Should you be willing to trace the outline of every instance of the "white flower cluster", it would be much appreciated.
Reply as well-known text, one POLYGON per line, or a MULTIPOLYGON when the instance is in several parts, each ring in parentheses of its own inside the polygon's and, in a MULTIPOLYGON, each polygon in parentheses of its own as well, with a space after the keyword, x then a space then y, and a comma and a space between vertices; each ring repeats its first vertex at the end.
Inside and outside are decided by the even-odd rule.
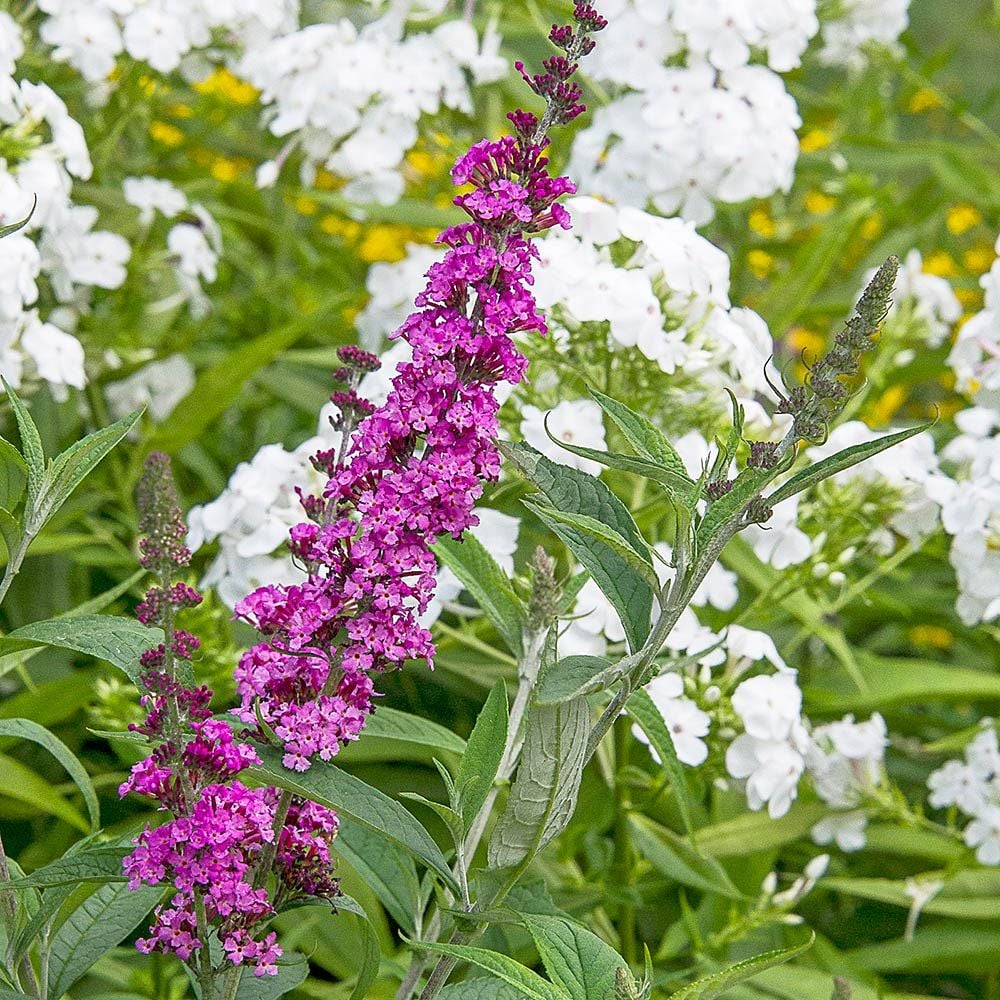
POLYGON ((192 508, 188 517, 189 532, 187 544, 193 551, 205 543, 218 539, 219 550, 200 585, 213 588, 230 608, 255 588, 266 583, 294 583, 304 576, 286 551, 275 553, 286 541, 290 528, 304 518, 296 488, 318 493, 325 481, 310 463, 310 456, 320 450, 337 447, 340 435, 331 426, 330 418, 337 411, 328 403, 321 411, 316 435, 290 452, 278 444, 266 445, 248 462, 240 463, 229 480, 226 490, 210 503, 192 508))
POLYGON ((820 59, 829 64, 843 65, 853 70, 861 69, 867 61, 867 51, 872 45, 895 50, 899 37, 908 26, 908 11, 910 0, 844 0, 838 7, 838 16, 824 23, 822 32, 823 46, 819 54, 820 59))
POLYGON ((942 452, 942 457, 953 476, 942 475, 933 476, 929 485, 932 497, 940 504, 943 529, 952 537, 950 560, 956 572, 959 589, 956 609, 964 624, 971 625, 1000 618, 1000 433, 1000 257, 980 282, 985 291, 984 308, 961 327, 947 362, 956 375, 956 388, 971 399, 972 405, 954 416, 960 433, 942 452))
POLYGON ((140 407, 145 407, 148 414, 155 423, 163 423, 181 400, 193 389, 195 382, 194 369, 184 354, 174 354, 162 360, 150 362, 125 378, 105 386, 105 395, 112 418, 118 419, 140 407))
POLYGON ((836 810, 815 825, 810 832, 819 845, 834 842, 845 852, 857 851, 865 846, 868 817, 864 809, 858 808, 882 783, 887 732, 885 721, 880 714, 874 713, 867 722, 856 722, 851 714, 839 721, 818 727, 812 733, 805 760, 814 787, 821 800, 836 810))
POLYGON ((82 388, 86 382, 83 347, 73 333, 79 313, 87 308, 91 288, 115 289, 125 281, 130 245, 118 234, 96 229, 97 208, 73 204, 70 195, 74 177, 86 181, 93 171, 82 127, 69 114, 64 102, 47 85, 15 79, 15 64, 24 52, 19 26, 9 15, 0 11, 0 122, 5 128, 5 158, 0 160, 0 225, 9 225, 26 218, 37 198, 34 214, 23 230, 0 240, 0 373, 17 389, 26 373, 46 381, 58 397, 64 396, 68 387, 82 388), (40 315, 38 277, 45 276, 59 305, 45 316, 40 315))
POLYGON ((260 45, 278 33, 291 30, 298 24, 299 0, 39 0, 38 6, 46 16, 40 28, 41 39, 53 48, 53 58, 71 65, 89 82, 103 81, 113 70, 117 59, 123 52, 134 59, 147 62, 152 69, 164 73, 175 71, 193 50, 209 48, 219 35, 228 46, 260 45))
POLYGON ((956 807, 972 819, 963 832, 966 845, 975 849, 977 860, 984 865, 1000 865, 1000 751, 998 747, 997 733, 990 720, 984 720, 984 729, 965 748, 964 761, 954 760, 948 762, 931 774, 928 779, 929 794, 928 801, 933 808, 956 807))
MULTIPOLYGON (((795 130, 802 124, 796 104, 779 74, 795 69, 820 26, 814 0, 721 0, 710 5, 699 0, 607 0, 601 9, 610 23, 588 65, 589 74, 615 88, 612 101, 595 112, 590 125, 577 136, 569 168, 581 191, 603 195, 613 201, 644 207, 649 203, 661 214, 679 214, 700 224, 712 219, 715 202, 739 202, 790 188, 799 149, 795 130)), ((871 40, 892 41, 905 26, 907 0, 849 0, 838 17, 824 26, 826 61, 854 64, 865 57, 858 50, 871 40)))
POLYGON ((405 153, 417 140, 419 118, 448 109, 470 113, 472 105, 467 73, 479 84, 496 80, 506 72, 506 61, 498 55, 499 37, 491 30, 480 43, 471 24, 458 20, 448 21, 433 30, 404 34, 404 24, 397 11, 392 11, 360 29, 350 20, 313 24, 245 52, 237 67, 239 72, 259 89, 272 134, 290 138, 278 158, 260 166, 257 183, 266 187, 274 182, 287 156, 297 147, 303 152, 303 181, 309 184, 317 167, 321 165, 348 180, 343 196, 358 202, 394 203, 403 192, 401 166, 405 153))

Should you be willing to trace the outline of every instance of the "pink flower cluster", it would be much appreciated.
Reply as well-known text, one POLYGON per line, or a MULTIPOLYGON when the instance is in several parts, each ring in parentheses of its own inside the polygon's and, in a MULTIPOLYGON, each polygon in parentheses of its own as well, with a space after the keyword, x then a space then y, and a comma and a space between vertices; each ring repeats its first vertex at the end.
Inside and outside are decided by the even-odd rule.
POLYGON ((134 850, 122 863, 130 885, 171 883, 176 891, 170 901, 157 909, 150 935, 138 941, 139 950, 171 952, 184 960, 197 960, 209 934, 217 936, 227 963, 252 967, 255 975, 275 974, 281 952, 274 933, 260 934, 261 924, 275 914, 277 905, 309 894, 331 899, 339 890, 332 873, 331 844, 337 830, 337 815, 318 805, 294 800, 279 831, 275 831, 279 793, 273 788, 250 789, 235 777, 260 759, 252 746, 237 739, 230 724, 213 719, 208 706, 213 693, 206 687, 189 687, 176 678, 191 671, 188 662, 199 643, 193 635, 174 626, 176 612, 200 604, 201 596, 188 585, 170 580, 191 558, 182 542, 184 527, 165 456, 154 454, 149 457, 139 493, 143 532, 140 561, 158 577, 135 612, 142 622, 162 627, 170 639, 142 655, 145 723, 130 727, 157 744, 150 755, 133 767, 119 794, 134 792, 154 799, 174 818, 137 836, 134 850), (269 870, 262 870, 265 845, 275 844, 272 866, 277 876, 276 896, 270 900, 265 885, 269 870))
MULTIPOLYGON (((528 236, 556 225, 569 228, 569 216, 556 199, 575 190, 568 178, 549 176, 544 152, 548 125, 569 121, 580 112, 578 87, 567 82, 577 64, 561 56, 545 63, 547 72, 528 81, 548 103, 542 121, 522 110, 510 115, 516 135, 475 144, 456 164, 451 174, 456 185, 472 184, 473 190, 454 199, 471 220, 444 231, 438 240, 450 249, 443 260, 431 267, 415 310, 396 333, 412 347, 412 361, 400 365, 386 402, 372 413, 356 403, 354 374, 370 370, 377 360, 351 347, 340 355, 353 386, 349 394, 336 394, 347 447, 315 457, 315 464, 330 476, 321 497, 303 499, 308 520, 291 529, 291 551, 310 572, 303 584, 263 586, 239 603, 235 613, 258 628, 267 639, 244 655, 236 672, 241 720, 253 725, 258 712, 283 743, 285 767, 306 770, 315 756, 327 761, 346 742, 357 738, 372 707, 373 675, 413 658, 434 659, 431 635, 418 621, 434 594, 436 563, 429 547, 440 534, 456 537, 478 521, 472 511, 485 482, 499 477, 496 388, 501 382, 518 383, 527 364, 510 339, 515 332, 547 330, 531 293, 531 264, 537 253, 528 236), (346 429, 354 415, 360 420, 349 436, 346 429)), ((574 57, 592 45, 587 35, 605 23, 587 4, 576 5, 577 29, 554 26, 550 38, 574 57)))

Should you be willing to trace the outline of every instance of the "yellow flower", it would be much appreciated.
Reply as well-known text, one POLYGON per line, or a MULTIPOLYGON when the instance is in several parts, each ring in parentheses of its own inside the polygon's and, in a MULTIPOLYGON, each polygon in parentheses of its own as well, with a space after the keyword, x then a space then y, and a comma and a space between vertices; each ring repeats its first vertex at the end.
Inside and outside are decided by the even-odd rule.
POLYGON ((405 227, 386 224, 377 224, 370 227, 366 233, 358 249, 359 256, 367 262, 387 261, 391 262, 401 260, 406 255, 405 247, 409 230, 405 227))
POLYGON ((960 273, 956 263, 950 254, 945 251, 930 251, 924 256, 922 271, 941 277, 956 277, 960 273))
POLYGON ((190 105, 182 103, 178 103, 172 105, 167 108, 167 112, 174 118, 185 119, 191 118, 195 112, 190 105))
POLYGON ((764 207, 760 207, 754 209, 750 214, 748 220, 749 227, 754 232, 767 239, 773 238, 776 232, 776 227, 773 219, 768 209, 764 207))
POLYGON ((774 257, 766 251, 759 249, 752 249, 747 255, 747 264, 754 276, 761 280, 765 279, 773 270, 775 265, 774 257))
POLYGON ((916 645, 930 646, 936 649, 943 650, 949 649, 954 644, 954 636, 948 629, 941 626, 924 624, 911 627, 908 634, 911 642, 916 645))
POLYGON ((348 240, 352 240, 359 234, 361 227, 359 223, 333 214, 327 214, 320 219, 320 229, 329 235, 339 235, 348 240))
POLYGON ((956 296, 962 305, 970 308, 974 308, 980 305, 982 296, 980 291, 976 289, 966 288, 958 288, 954 290, 956 296))
POLYGON ((963 254, 963 263, 970 272, 976 275, 986 273, 991 267, 996 257, 996 252, 992 244, 983 243, 974 246, 966 250, 963 254))
POLYGON ((963 203, 952 206, 947 212, 946 221, 947 227, 952 234, 959 235, 979 224, 982 220, 982 215, 976 207, 970 204, 963 203))
POLYGON ((804 200, 804 206, 807 212, 814 215, 826 215, 830 213, 836 205, 836 198, 817 190, 809 191, 804 200))
POLYGON ((824 352, 826 345, 826 339, 821 333, 802 326, 795 326, 788 331, 785 340, 789 348, 797 352, 804 353, 808 361, 814 359, 824 352))
POLYGON ((908 103, 908 111, 911 113, 918 113, 938 108, 942 106, 942 102, 937 92, 929 88, 921 88, 913 94, 908 103))
POLYGON ((319 190, 333 190, 342 186, 343 181, 327 169, 321 167, 317 169, 314 181, 314 186, 319 190))
POLYGON ((906 401, 907 391, 905 387, 900 385, 893 385, 876 400, 867 407, 866 422, 875 427, 887 425, 906 401))
POLYGON ((219 156, 213 161, 211 167, 211 173, 214 178, 224 183, 231 183, 239 176, 239 168, 235 161, 219 156))
POLYGON ((308 216, 316 214, 319 207, 317 202, 312 198, 305 196, 300 196, 295 199, 294 206, 297 212, 300 214, 308 216))
POLYGON ((435 163, 435 157, 426 151, 416 150, 411 150, 406 156, 406 160, 410 167, 420 176, 425 177, 430 175, 434 171, 435 163))
POLYGON ((866 240, 870 241, 879 237, 884 230, 885 222, 885 216, 880 212, 875 212, 864 220, 860 228, 860 235, 866 240))
POLYGON ((821 129, 813 129, 800 138, 800 150, 805 153, 808 153, 820 150, 829 146, 832 141, 832 137, 828 131, 821 129))
POLYGON ((158 88, 157 82, 148 75, 141 75, 138 80, 138 86, 143 95, 147 97, 153 96, 156 92, 158 88))
POLYGON ((170 147, 176 147, 180 145, 184 142, 184 134, 180 129, 173 125, 162 121, 153 121, 149 128, 149 134, 153 140, 163 145, 170 147))
POLYGON ((228 69, 222 68, 216 70, 205 79, 194 84, 194 89, 203 95, 214 96, 226 101, 239 105, 249 105, 258 99, 259 92, 255 87, 231 73, 228 69))

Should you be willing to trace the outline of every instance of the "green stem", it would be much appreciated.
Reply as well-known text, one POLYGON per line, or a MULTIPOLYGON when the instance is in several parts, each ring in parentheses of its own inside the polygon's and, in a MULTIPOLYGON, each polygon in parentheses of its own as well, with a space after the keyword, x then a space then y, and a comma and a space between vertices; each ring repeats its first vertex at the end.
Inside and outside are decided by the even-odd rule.
MULTIPOLYGON (((635 868, 635 857, 628 820, 631 805, 622 775, 627 764, 631 735, 631 724, 628 719, 620 716, 614 726, 615 740, 614 798, 615 802, 615 833, 613 871, 616 883, 627 891, 633 884, 635 868)), ((627 895, 622 904, 618 930, 622 957, 632 966, 636 961, 638 949, 635 906, 627 895)))
MULTIPOLYGON (((4 890, 3 885, 12 881, 4 846, 0 837, 0 913, 4 918, 4 923, 11 928, 15 928, 17 913, 17 904, 15 899, 14 890, 4 890)), ((21 959, 19 975, 22 987, 29 991, 28 995, 38 1000, 42 997, 30 958, 26 955, 21 959)))

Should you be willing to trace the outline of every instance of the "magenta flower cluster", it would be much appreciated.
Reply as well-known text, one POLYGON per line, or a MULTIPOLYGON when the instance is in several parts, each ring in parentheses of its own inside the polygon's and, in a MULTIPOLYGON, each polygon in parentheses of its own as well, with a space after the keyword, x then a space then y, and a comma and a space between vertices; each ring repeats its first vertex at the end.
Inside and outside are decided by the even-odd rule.
MULTIPOLYGON (((238 604, 235 613, 258 628, 267 639, 244 655, 235 674, 242 703, 236 714, 251 726, 259 714, 284 745, 284 766, 305 771, 315 756, 328 761, 346 743, 357 738, 372 708, 373 675, 416 657, 432 663, 435 647, 419 619, 434 594, 436 563, 429 547, 439 535, 456 537, 478 521, 472 511, 485 483, 499 477, 497 386, 519 382, 527 365, 511 338, 522 331, 546 332, 531 292, 533 259, 538 255, 529 236, 556 225, 569 228, 568 213, 556 200, 575 190, 568 178, 548 175, 546 127, 573 119, 580 111, 578 87, 568 82, 577 65, 559 56, 546 62, 546 73, 528 81, 548 103, 543 121, 522 110, 509 115, 516 135, 477 143, 454 165, 453 183, 474 188, 454 199, 471 220, 442 232, 438 240, 449 249, 444 259, 431 267, 414 311, 395 334, 412 347, 412 360, 399 366, 386 402, 371 413, 351 394, 334 394, 341 407, 341 429, 356 415, 359 422, 338 452, 315 456, 315 465, 329 476, 322 497, 303 498, 308 519, 291 529, 290 550, 309 571, 302 584, 262 586, 238 604)), ((592 44, 585 34, 605 26, 591 7, 579 3, 576 10, 577 29, 554 26, 550 38, 569 52, 578 53, 592 44)), ((378 360, 351 347, 341 354, 341 375, 371 370, 378 360)))
POLYGON ((200 960, 210 935, 216 935, 227 963, 252 967, 255 975, 275 974, 281 951, 273 932, 261 934, 261 927, 283 902, 310 894, 330 898, 338 893, 329 849, 338 827, 336 814, 315 804, 294 800, 279 830, 275 831, 278 793, 274 788, 249 788, 236 777, 260 759, 252 746, 239 740, 230 725, 212 718, 209 688, 189 686, 177 678, 191 676, 190 658, 199 646, 196 637, 174 625, 176 613, 198 605, 202 597, 186 583, 170 581, 191 559, 183 540, 185 530, 165 455, 150 455, 139 490, 140 528, 146 533, 140 545, 140 562, 158 577, 135 612, 143 623, 163 627, 168 640, 142 655, 145 717, 143 725, 130 727, 156 744, 151 754, 133 767, 119 794, 144 794, 172 814, 171 820, 142 832, 122 866, 130 885, 171 883, 176 891, 169 902, 157 908, 149 936, 137 941, 141 952, 166 951, 186 960, 200 960), (265 885, 271 869, 276 875, 275 897, 270 899, 265 885), (261 868, 267 844, 275 845, 269 871, 261 868))

